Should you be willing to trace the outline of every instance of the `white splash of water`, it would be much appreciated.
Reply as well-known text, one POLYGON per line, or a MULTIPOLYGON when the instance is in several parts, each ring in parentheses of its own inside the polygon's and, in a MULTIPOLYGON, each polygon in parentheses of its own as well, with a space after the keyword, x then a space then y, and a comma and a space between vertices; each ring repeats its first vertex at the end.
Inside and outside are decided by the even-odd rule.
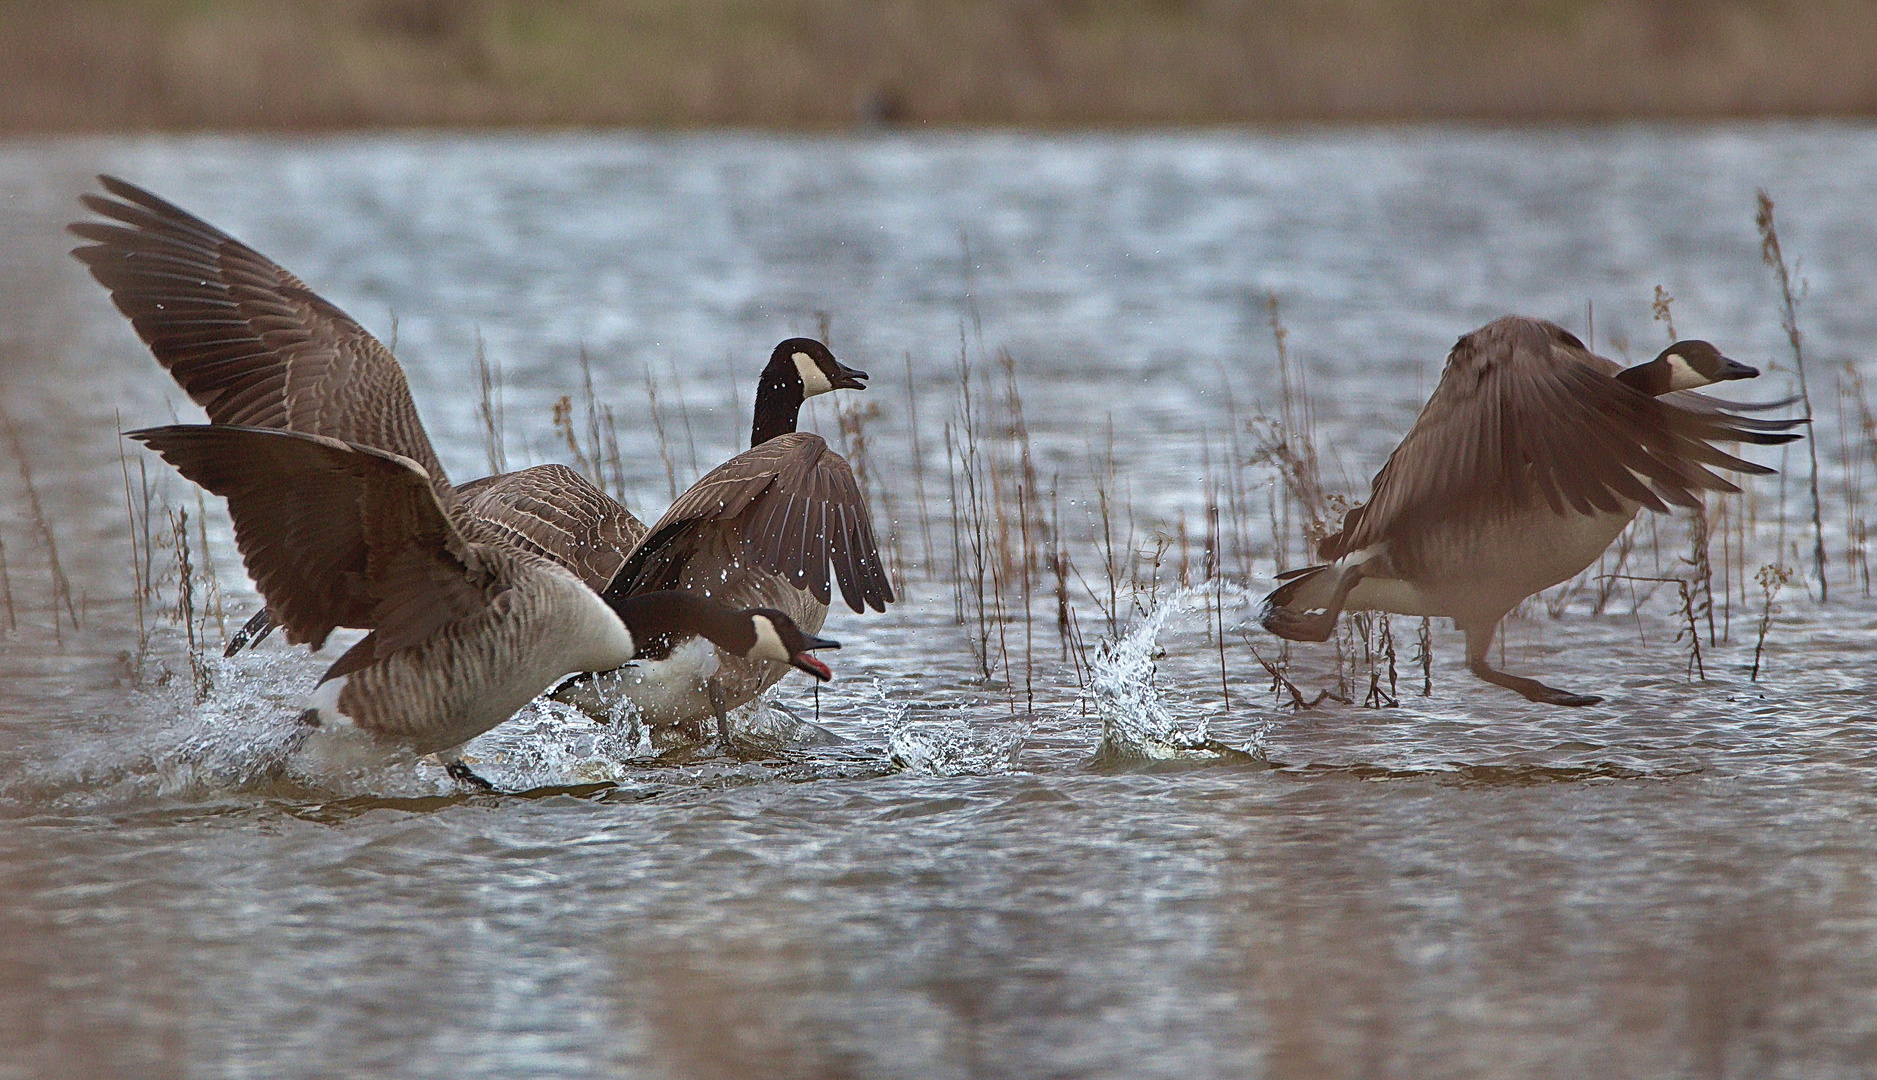
MULTIPOLYGON (((1198 585, 1181 589, 1162 599, 1137 625, 1117 641, 1103 644, 1091 666, 1090 686, 1102 725, 1102 739, 1095 756, 1102 761, 1237 760, 1257 757, 1262 752, 1254 745, 1248 749, 1232 748, 1210 737, 1209 716, 1176 717, 1163 700, 1154 681, 1159 634, 1175 614, 1210 610, 1207 604, 1217 593, 1217 585, 1198 585)), ((1244 601, 1249 595, 1234 587, 1227 594, 1244 601)))
POLYGON ((1028 737, 1028 728, 1006 728, 989 732, 974 732, 964 720, 903 724, 890 731, 888 742, 888 756, 892 763, 909 772, 939 776, 1006 774, 1021 771, 1017 758, 1028 737))

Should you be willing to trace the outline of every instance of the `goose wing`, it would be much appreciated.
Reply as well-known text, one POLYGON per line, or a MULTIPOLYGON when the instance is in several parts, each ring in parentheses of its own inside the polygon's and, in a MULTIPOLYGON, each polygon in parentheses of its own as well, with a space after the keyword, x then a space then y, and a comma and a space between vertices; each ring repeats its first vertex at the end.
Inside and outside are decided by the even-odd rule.
POLYGON ((1700 490, 1735 492, 1740 489, 1708 467, 1744 473, 1773 471, 1715 449, 1713 442, 1783 443, 1799 437, 1786 431, 1801 421, 1768 421, 1733 416, 1720 407, 1689 407, 1667 398, 1652 398, 1615 380, 1616 365, 1592 353, 1565 330, 1537 319, 1504 318, 1458 340, 1440 382, 1415 424, 1374 479, 1369 502, 1350 511, 1340 531, 1321 542, 1320 555, 1329 560, 1363 549, 1400 529, 1457 516, 1485 516, 1544 503, 1557 513, 1617 512, 1627 500, 1662 512, 1669 504, 1696 506, 1700 490))
POLYGON ((829 566, 847 604, 858 613, 870 606, 880 611, 895 598, 878 552, 868 507, 848 463, 815 434, 796 432, 775 437, 723 463, 684 492, 627 558, 610 588, 631 594, 676 586, 687 562, 718 536, 727 535, 741 549, 743 565, 774 572, 826 605, 831 598, 829 566))
POLYGON ((157 359, 215 423, 306 432, 383 450, 415 461, 440 488, 448 481, 419 419, 403 371, 387 349, 356 322, 274 261, 180 208, 120 179, 99 177, 110 197, 83 195, 84 206, 109 220, 70 224, 69 231, 91 243, 72 252, 105 288, 157 359))
POLYGON ((486 606, 508 583, 488 548, 467 538, 437 495, 425 470, 412 460, 374 448, 307 433, 221 425, 175 425, 128 433, 160 454, 188 478, 227 500, 243 562, 292 642, 319 645, 338 626, 376 629, 381 652, 423 641, 441 627, 486 606))
POLYGON ((553 560, 574 572, 594 591, 604 590, 646 531, 646 526, 619 503, 567 466, 549 464, 472 481, 456 489, 465 510, 500 532, 507 543, 553 560))

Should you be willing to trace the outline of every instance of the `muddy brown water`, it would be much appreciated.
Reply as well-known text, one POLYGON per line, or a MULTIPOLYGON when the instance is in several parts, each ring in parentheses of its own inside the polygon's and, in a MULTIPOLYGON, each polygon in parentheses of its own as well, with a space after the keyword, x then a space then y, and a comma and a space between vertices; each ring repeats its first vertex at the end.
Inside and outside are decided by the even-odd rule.
MULTIPOLYGON (((1869 641, 1877 614, 1851 552, 1871 450, 1844 384, 1877 339, 1877 135, 1860 125, 1509 129, 1440 128, 1066 137, 959 135, 857 139, 623 135, 53 140, 0 144, 0 397, 21 438, 0 445, 0 530, 14 609, 0 640, 0 1076, 1865 1076, 1877 1071, 1877 842, 1869 641), (792 677, 776 702, 843 740, 734 758, 706 751, 655 758, 627 732, 536 710, 478 748, 492 776, 525 796, 464 796, 427 763, 399 761, 333 782, 256 783, 255 760, 328 661, 277 644, 207 668, 213 687, 198 704, 174 605, 174 550, 160 546, 141 675, 117 428, 196 417, 64 248, 77 194, 103 170, 173 197, 279 259, 396 346, 443 461, 458 480, 489 471, 473 356, 500 366, 507 463, 568 459, 551 407, 581 389, 580 350, 615 417, 632 508, 652 518, 679 486, 741 445, 755 372, 775 340, 829 323, 838 356, 872 372, 868 451, 905 596, 886 616, 834 613, 837 680, 816 694, 792 677), (1251 653, 1279 654, 1245 619, 1297 537, 1273 538, 1274 472, 1250 461, 1255 415, 1282 411, 1267 297, 1275 293, 1333 489, 1357 492, 1410 423, 1454 337, 1510 309, 1560 320, 1612 355, 1646 358, 1667 339, 1649 311, 1653 285, 1673 293, 1676 327, 1772 371, 1736 396, 1778 398, 1795 384, 1751 210, 1756 186, 1774 193, 1787 256, 1799 259, 1831 595, 1817 595, 1804 451, 1760 455, 1785 470, 1735 502, 1703 680, 1692 677, 1673 585, 1589 582, 1507 624, 1506 664, 1608 700, 1578 711, 1536 707, 1465 676, 1456 634, 1436 624, 1425 696, 1414 620, 1394 620, 1397 706, 1363 707, 1372 661, 1351 654, 1357 703, 1288 709, 1251 653), (1092 671, 1062 657, 1051 578, 1035 582, 1036 618, 992 633, 986 680, 974 612, 960 625, 945 437, 961 421, 960 347, 998 400, 1009 351, 1044 488, 1077 571, 1068 586, 1092 671), (1239 476, 1229 585, 1193 589, 1211 473, 1239 476), (56 625, 47 545, 30 509, 28 472, 73 595, 56 625), (1766 562, 1797 569, 1769 614, 1753 572, 1766 562), (1104 547, 1148 585, 1121 584, 1111 635, 1104 547), (1202 732, 1237 754, 1167 761, 1202 732)), ((221 515, 150 460, 156 504, 189 511, 195 574, 214 573, 231 626, 254 608, 221 515)), ((1685 523, 1644 524, 1624 575, 1687 576, 1685 523)), ((1304 691, 1340 686, 1332 645, 1293 648, 1287 672, 1304 691)), ((835 411, 820 402, 808 423, 835 438, 835 411)))

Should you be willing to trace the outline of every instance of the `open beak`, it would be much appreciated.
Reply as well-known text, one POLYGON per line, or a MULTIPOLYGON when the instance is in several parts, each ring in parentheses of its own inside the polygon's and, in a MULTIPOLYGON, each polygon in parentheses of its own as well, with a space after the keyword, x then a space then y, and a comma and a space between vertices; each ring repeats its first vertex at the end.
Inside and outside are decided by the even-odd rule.
POLYGON ((1744 379, 1757 377, 1760 373, 1758 369, 1751 366, 1739 363, 1731 359, 1723 357, 1721 366, 1715 381, 1726 381, 1744 379))
POLYGON ((795 654, 791 661, 792 666, 807 673, 820 681, 829 681, 833 677, 830 668, 805 651, 795 654))
POLYGON ((811 650, 837 649, 841 647, 838 641, 807 635, 803 649, 795 654, 790 661, 791 665, 807 673, 821 681, 829 681, 832 677, 832 672, 827 666, 811 655, 811 650))
POLYGON ((841 389, 853 389, 862 390, 866 389, 866 381, 869 377, 865 371, 848 367, 837 360, 838 374, 831 381, 832 388, 841 389))

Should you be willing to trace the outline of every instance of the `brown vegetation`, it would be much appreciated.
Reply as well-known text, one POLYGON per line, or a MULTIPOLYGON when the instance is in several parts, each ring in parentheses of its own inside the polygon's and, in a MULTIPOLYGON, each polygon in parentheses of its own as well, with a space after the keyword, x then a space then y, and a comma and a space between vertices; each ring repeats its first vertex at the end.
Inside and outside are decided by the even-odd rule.
POLYGON ((1493 119, 1873 113, 1877 104, 1877 5, 1868 0, 1510 0, 617 0, 83 0, 54 4, 0 1, 0 131, 487 125, 741 125, 828 128, 870 123, 1086 125, 1460 117, 1493 119))

